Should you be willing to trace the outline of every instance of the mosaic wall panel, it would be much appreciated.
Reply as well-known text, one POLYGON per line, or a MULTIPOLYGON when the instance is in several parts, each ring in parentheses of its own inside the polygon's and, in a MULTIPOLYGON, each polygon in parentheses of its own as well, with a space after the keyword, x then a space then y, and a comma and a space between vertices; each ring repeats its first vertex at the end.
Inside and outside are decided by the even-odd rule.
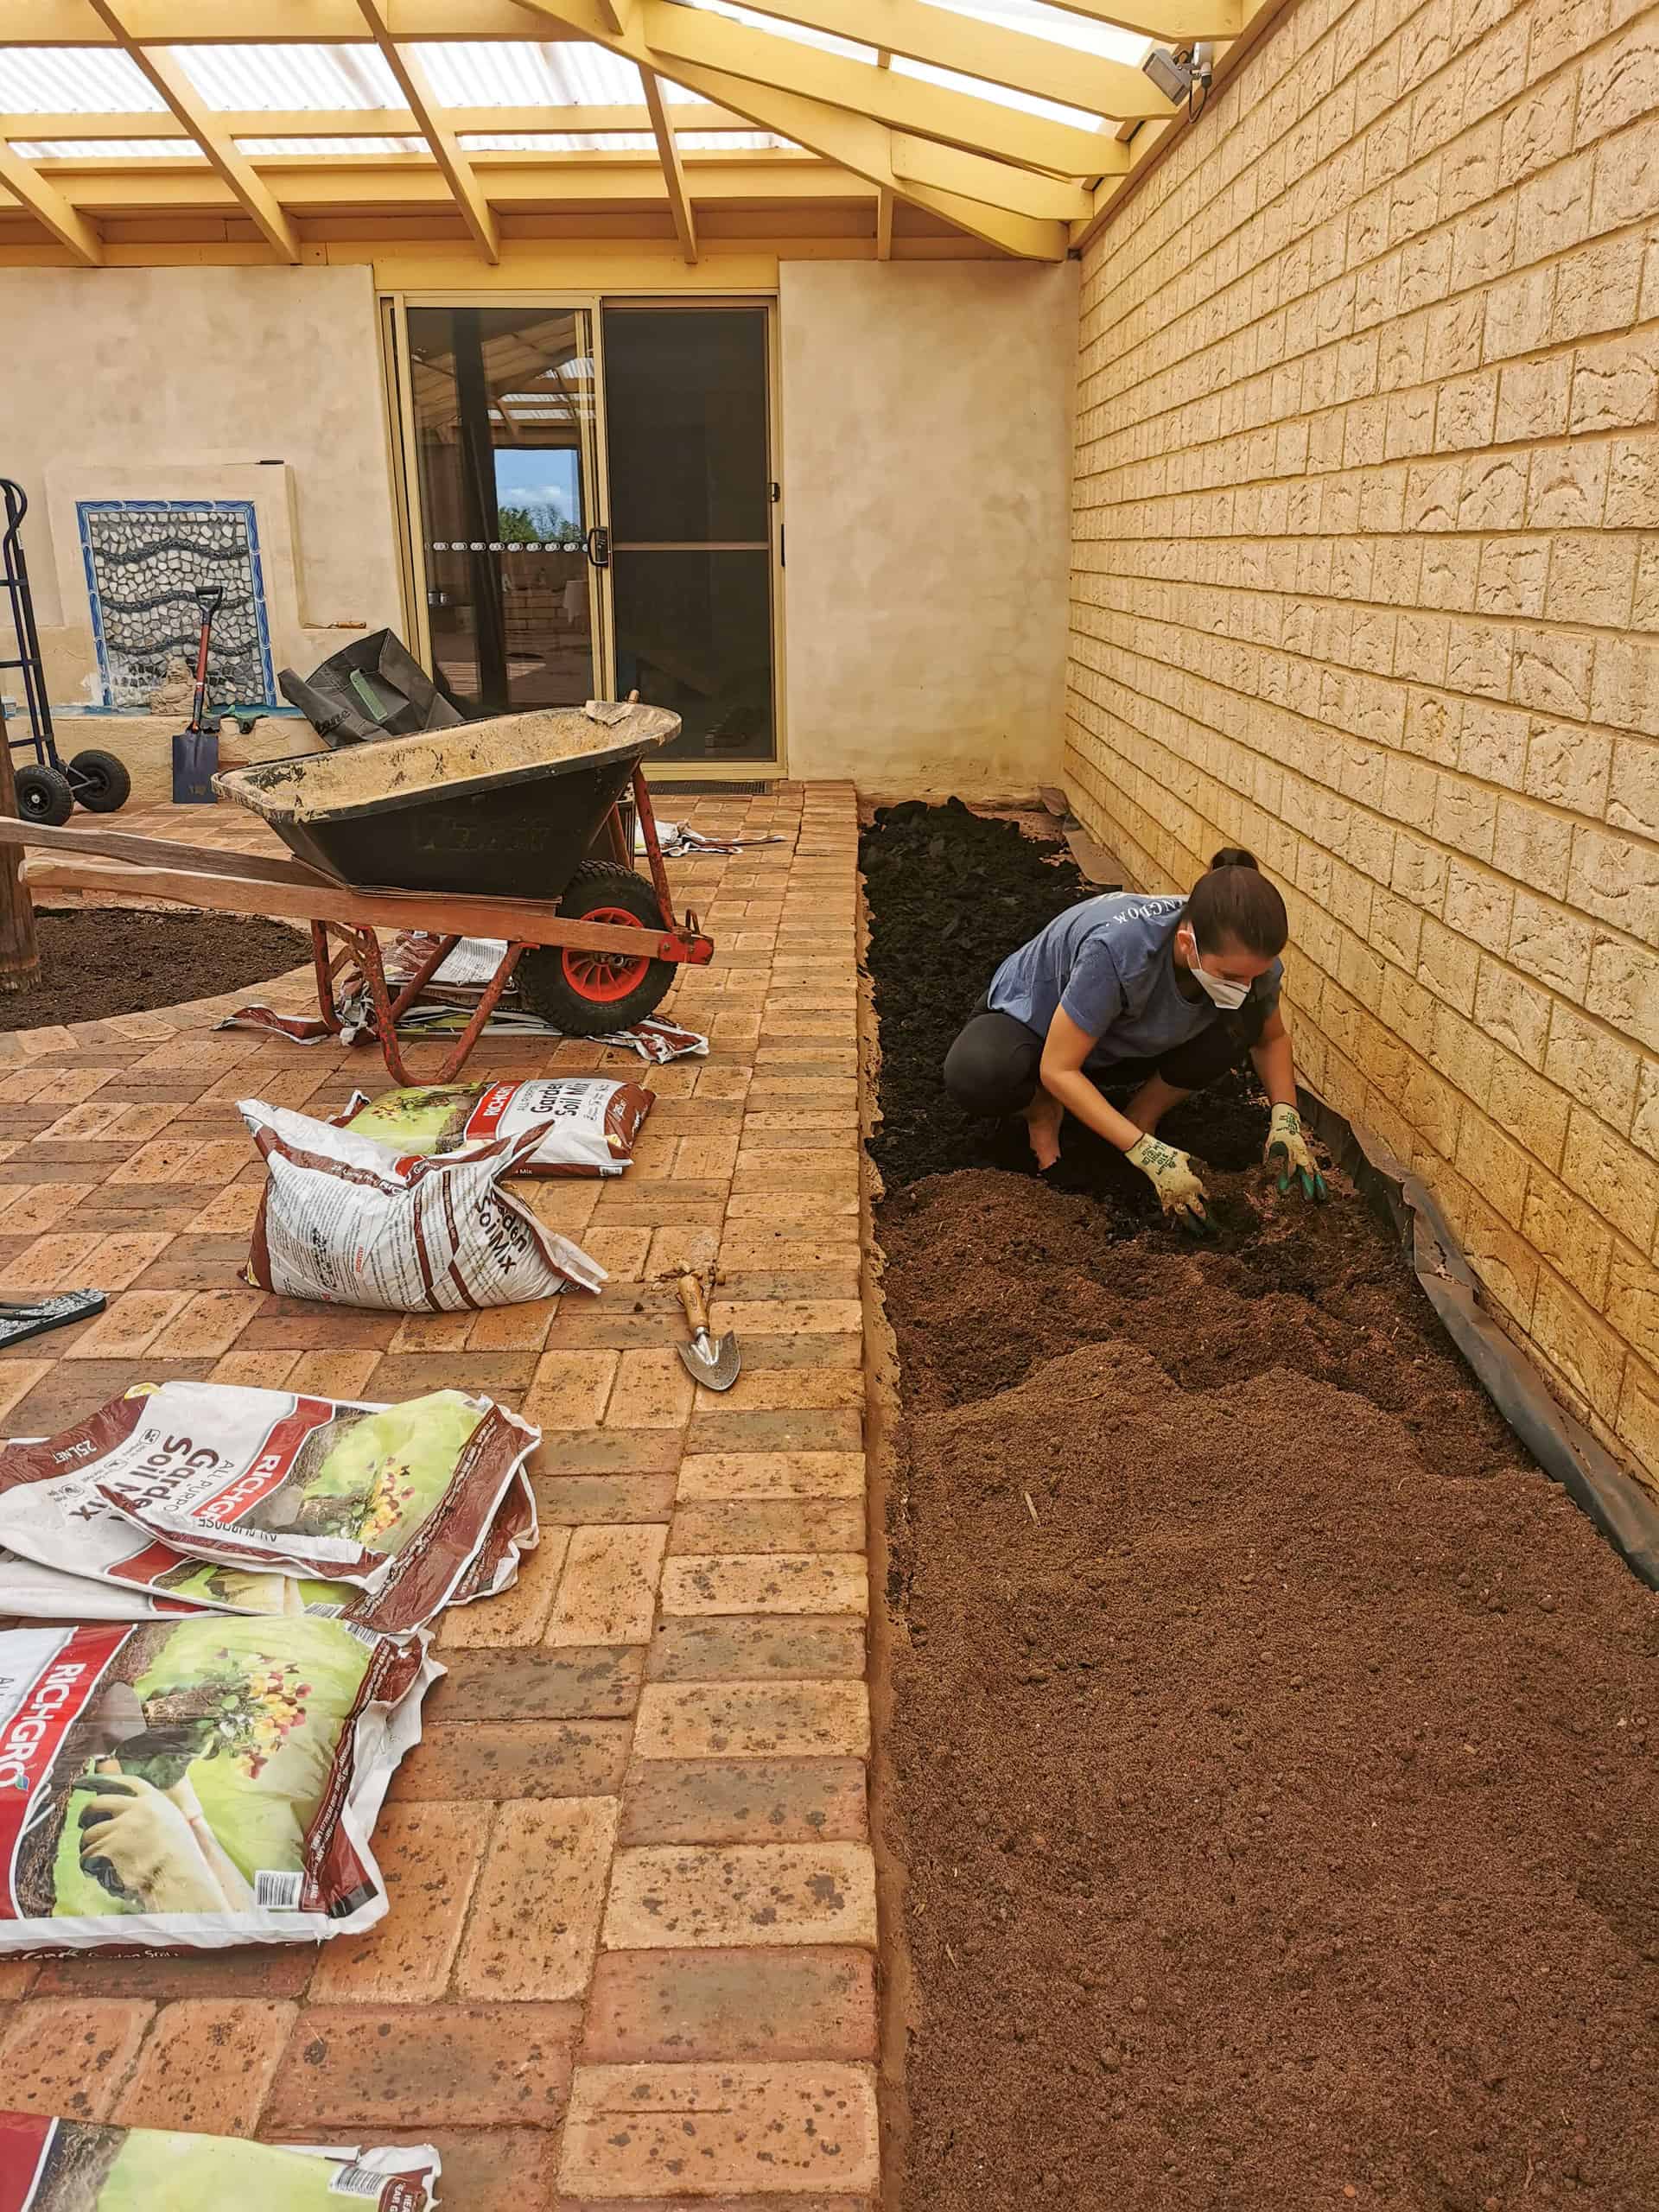
POLYGON ((172 661, 181 659, 194 671, 200 615, 194 594, 200 586, 219 586, 226 595, 214 618, 209 663, 209 703, 220 709, 245 704, 275 705, 267 607, 254 503, 227 499, 187 501, 81 501, 77 504, 80 542, 105 705, 143 706, 172 661))

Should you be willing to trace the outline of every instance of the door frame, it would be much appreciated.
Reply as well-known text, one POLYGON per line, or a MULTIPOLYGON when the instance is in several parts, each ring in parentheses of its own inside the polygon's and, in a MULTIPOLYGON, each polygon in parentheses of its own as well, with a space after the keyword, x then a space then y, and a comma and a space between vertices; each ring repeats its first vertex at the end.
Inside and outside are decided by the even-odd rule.
MULTIPOLYGON (((788 494, 782 476, 781 373, 777 292, 665 292, 655 286, 588 289, 427 288, 378 294, 377 318, 386 405, 393 506, 404 631, 418 659, 430 666, 431 644, 426 599, 424 549, 409 353, 408 313, 410 308, 479 307, 586 312, 590 319, 595 377, 594 493, 598 523, 610 526, 608 430, 604 388, 604 308, 607 304, 690 310, 723 308, 761 308, 766 322, 768 470, 780 496, 770 505, 770 563, 774 759, 762 762, 659 762, 651 771, 654 778, 674 782, 773 781, 787 777, 785 590, 785 518, 788 494)), ((615 640, 612 606, 613 570, 589 571, 595 661, 613 679, 615 640)))

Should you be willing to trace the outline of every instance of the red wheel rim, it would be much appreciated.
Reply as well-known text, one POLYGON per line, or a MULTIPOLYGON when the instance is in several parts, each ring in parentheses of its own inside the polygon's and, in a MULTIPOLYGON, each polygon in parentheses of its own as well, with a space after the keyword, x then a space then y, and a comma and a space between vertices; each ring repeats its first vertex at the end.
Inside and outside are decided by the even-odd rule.
MULTIPOLYGON (((563 974, 574 993, 592 1002, 607 1005, 624 999, 645 979, 650 965, 649 958, 565 947, 561 953, 563 974)), ((621 907, 596 907, 576 918, 584 923, 641 929, 639 917, 621 907)))

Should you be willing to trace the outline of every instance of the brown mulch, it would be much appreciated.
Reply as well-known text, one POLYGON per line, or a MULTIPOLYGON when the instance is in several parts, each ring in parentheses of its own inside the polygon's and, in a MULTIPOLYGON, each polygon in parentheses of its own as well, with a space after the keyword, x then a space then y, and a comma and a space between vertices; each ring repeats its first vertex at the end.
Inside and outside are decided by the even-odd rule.
POLYGON ((894 1764, 918 2009, 910 2045, 907 2209, 1366 2205, 1448 2212, 1573 2202, 1617 2212, 1659 2203, 1649 2077, 1659 2044, 1659 1811, 1653 1767, 1659 1605, 1524 1455, 1445 1339, 1390 1240, 1349 1192, 1317 1213, 1244 1176, 1211 1178, 1230 1230, 1225 1249, 1186 1247, 1160 1225, 1116 1243, 1102 1234, 1103 1205, 1013 1174, 969 1170, 921 1182, 883 1209, 880 1230, 905 1395, 890 1592, 898 1620, 894 1764))
POLYGON ((308 937, 280 923, 207 912, 168 913, 128 908, 88 906, 36 911, 42 978, 40 988, 0 995, 0 1031, 73 1023, 169 1007, 278 977, 302 963, 308 953, 308 937))

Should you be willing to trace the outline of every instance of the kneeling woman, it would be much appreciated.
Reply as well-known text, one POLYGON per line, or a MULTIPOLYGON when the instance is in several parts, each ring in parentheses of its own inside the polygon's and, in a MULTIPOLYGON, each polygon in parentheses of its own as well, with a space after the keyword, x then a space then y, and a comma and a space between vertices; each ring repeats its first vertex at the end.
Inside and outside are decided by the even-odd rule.
POLYGON ((1058 1160, 1061 1117, 1067 1111, 1120 1149, 1151 1181, 1165 1211, 1197 1231, 1208 1227, 1205 1192, 1188 1155, 1156 1138, 1159 1122, 1169 1109, 1236 1065, 1248 1049, 1273 1109, 1264 1159, 1279 1168, 1281 1191, 1295 1178, 1306 1198, 1323 1201, 1325 1188, 1307 1147, 1298 1115, 1291 1039, 1278 1005, 1288 917, 1280 894, 1243 849, 1221 850, 1186 899, 1113 893, 1077 903, 1006 959, 946 1058, 946 1088, 969 1111, 993 1117, 1023 1113, 1040 1169, 1058 1160), (1103 1095, 1100 1084, 1135 1086, 1121 1111, 1103 1095))

